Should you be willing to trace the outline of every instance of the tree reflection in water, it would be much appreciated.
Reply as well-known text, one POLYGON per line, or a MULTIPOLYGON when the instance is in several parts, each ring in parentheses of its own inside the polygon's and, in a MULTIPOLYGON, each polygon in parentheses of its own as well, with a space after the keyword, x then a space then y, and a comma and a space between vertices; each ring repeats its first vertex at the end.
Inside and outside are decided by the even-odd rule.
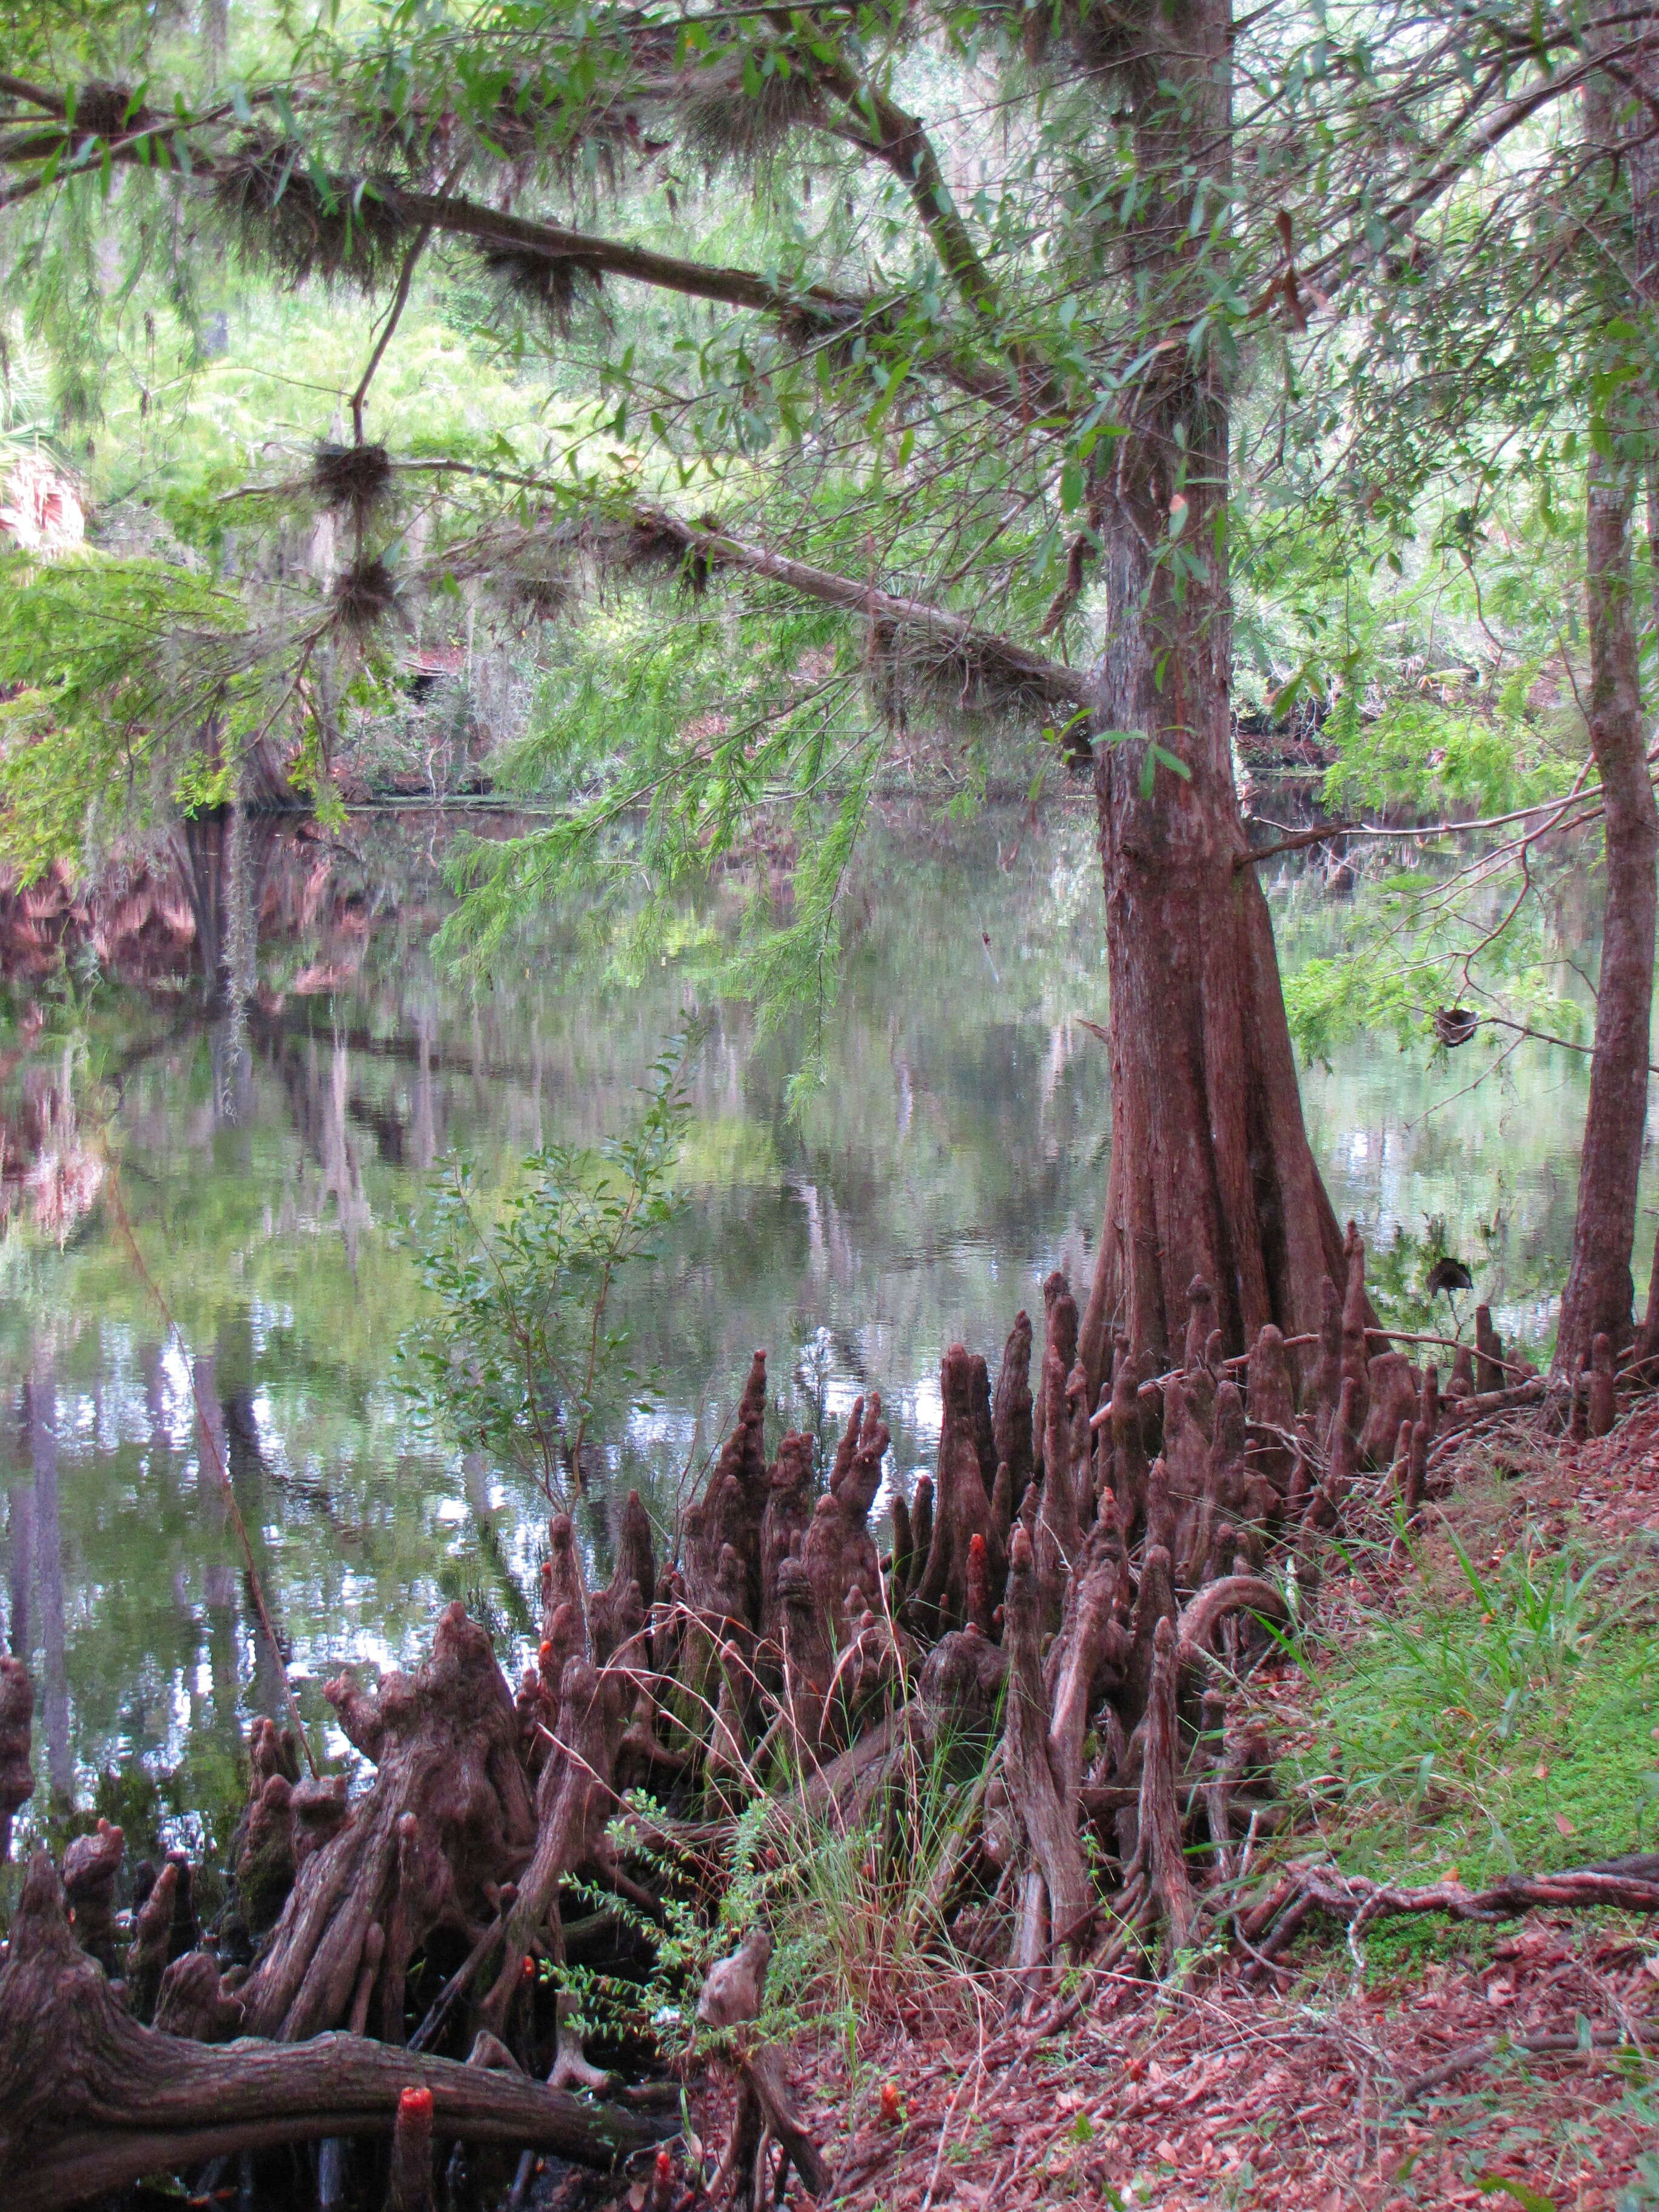
MULTIPOLYGON (((820 1034, 813 1009, 768 1030, 720 984, 750 887, 733 874, 659 915, 585 896, 556 902, 477 980, 434 963, 452 821, 435 809, 355 815, 339 835, 255 820, 239 859, 228 817, 198 823, 160 859, 79 889, 58 880, 0 896, 0 1181, 7 1636, 42 1686, 42 1791, 26 1820, 99 1791, 144 1845, 161 1815, 222 1817, 248 1717, 279 1696, 213 1476, 202 1465, 191 1369, 221 1441, 308 1724, 327 1734, 318 1686, 342 1659, 389 1665, 416 1650, 442 1598, 465 1596, 507 1647, 526 1638, 543 1533, 534 1498, 419 1426, 397 1384, 395 1352, 420 1295, 403 1230, 436 1159, 461 1147, 499 1193, 525 1152, 552 1139, 590 1144, 629 1115, 635 1086, 689 1007, 709 1019, 684 1170, 693 1200, 653 1269, 623 1291, 641 1361, 661 1371, 661 1410, 599 1440, 599 1480, 579 1521, 603 1565, 612 1497, 636 1486, 665 1528, 687 1476, 720 1436, 755 1345, 768 1346, 780 1419, 823 1432, 866 1387, 879 1387, 895 1439, 889 1477, 908 1484, 934 1450, 940 1352, 958 1339, 995 1357, 1013 1313, 1056 1264, 1087 1281, 1109 1141, 1102 1048, 1087 1024, 1104 1018, 1098 882, 1089 820, 1055 810, 1041 823, 991 808, 972 826, 894 809, 866 848, 847 899, 842 991, 822 1018, 823 1080, 790 1102, 790 1079, 820 1034), (100 1204, 106 1133, 137 1236, 179 1319, 184 1345, 169 1346, 100 1204)), ((1307 1078, 1308 1121, 1337 1205, 1376 1237, 1443 1213, 1454 1249, 1486 1255, 1481 1281, 1507 1336, 1534 1336, 1569 1243, 1583 1074, 1540 1055, 1496 1085, 1430 1112, 1458 1083, 1364 1040, 1307 1078)), ((1330 943, 1332 894, 1288 862, 1273 892, 1288 965, 1330 943)))

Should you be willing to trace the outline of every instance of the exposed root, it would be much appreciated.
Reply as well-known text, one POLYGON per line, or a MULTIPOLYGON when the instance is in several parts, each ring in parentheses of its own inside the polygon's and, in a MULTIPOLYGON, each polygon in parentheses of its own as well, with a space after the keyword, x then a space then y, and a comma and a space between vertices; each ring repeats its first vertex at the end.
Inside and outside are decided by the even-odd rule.
MULTIPOLYGON (((775 1869, 830 1836, 870 1833, 902 1851, 921 1776, 956 1792, 921 1899, 921 1939, 994 1976, 1030 2034, 1049 2033, 1157 1956, 1175 1966, 1222 1935, 1259 1982, 1313 1915, 1340 1917, 1353 1943, 1380 1917, 1429 1911, 1487 1922, 1543 1905, 1659 1911, 1659 1858, 1620 1861, 1468 1891, 1453 1881, 1412 1891, 1304 1864, 1249 1898, 1258 1836, 1283 1819, 1261 1729, 1229 1721, 1231 1689, 1316 1601, 1331 1539, 1378 1508, 1420 1514, 1437 1480, 1448 1426, 1462 1436, 1545 1388, 1476 1389, 1505 1367, 1490 1326, 1446 1391, 1395 1350, 1372 1354, 1362 1245, 1350 1230, 1344 1297, 1333 1288, 1298 1389, 1297 1346, 1266 1327, 1249 1355, 1224 1359, 1211 1286, 1193 1281, 1182 1367, 1164 1374, 1119 1338, 1104 1391, 1091 1393, 1070 1289, 1051 1276, 1035 1405, 1030 1322, 1017 1318, 997 1381, 960 1345, 945 1355, 938 1470, 894 1501, 885 1559, 869 1522, 890 1438, 873 1393, 856 1401, 819 1488, 809 1437, 787 1434, 767 1459, 765 1355, 756 1353, 732 1433, 660 1573, 644 1508, 629 1499, 609 1585, 591 1588, 569 1517, 549 1524, 538 1659, 511 1692, 484 1632, 457 1604, 440 1618, 427 1664, 368 1693, 344 1676, 325 1692, 374 1777, 354 1798, 340 1776, 302 1781, 294 1748, 267 1720, 252 1731, 248 1807, 232 1847, 237 1912, 258 1948, 217 1954, 197 1925, 190 1865, 174 1853, 124 1930, 113 1909, 125 1839, 106 1822, 65 1854, 72 1934, 50 1863, 32 1868, 0 1987, 0 2151, 26 2175, 25 2208, 259 2145, 386 2130, 411 2089, 395 2166, 410 2206, 422 2188, 421 2130, 549 2147, 589 2164, 656 2140, 648 2122, 568 2094, 616 2091, 576 2034, 566 1953, 632 1973, 666 1901, 712 1909, 739 1812, 765 1803, 749 1834, 775 1869), (437 2046, 474 2053, 466 2068, 427 2054, 437 2046)), ((755 2212, 793 2169, 815 2195, 830 2177, 776 2050, 752 2039, 771 1939, 759 1930, 708 1978, 698 2018, 726 2037, 738 2096, 723 2178, 755 2212)), ((16 1663, 0 1660, 0 1821, 27 1796, 30 1684, 16 1663)), ((1603 1342, 1577 1394, 1587 1431, 1617 1417, 1620 1376, 1603 1342)))
POLYGON ((0 2169, 6 2172, 8 2212, 48 2212, 158 2172, 192 2167, 215 2156, 281 2143, 392 2130, 404 2091, 427 2092, 435 2126, 449 2136, 542 2146, 573 2160, 605 2166, 647 2145, 662 2131, 640 2114, 590 2105, 516 2076, 417 2056, 350 2035, 331 2034, 291 2046, 246 2039, 218 2049, 144 2027, 124 2009, 101 1969, 78 1948, 67 1919, 61 1884, 48 1856, 32 1861, 12 1923, 6 1966, 0 1972, 0 2169))
POLYGON ((718 1963, 708 1975, 696 2013, 704 2027, 734 2032, 727 2052, 738 2083, 738 2097, 732 2131, 714 2195, 728 2187, 734 2202, 753 2212, 763 2212, 774 2197, 781 2203, 788 2171, 793 2166, 809 2195, 820 2198, 827 2193, 830 2173, 817 2147, 789 2094, 783 2052, 775 2045, 755 2041, 742 2032, 757 2018, 773 1946, 769 1932, 756 1929, 732 1956, 718 1963), (775 2179, 770 2162, 774 2144, 783 2155, 775 2179))

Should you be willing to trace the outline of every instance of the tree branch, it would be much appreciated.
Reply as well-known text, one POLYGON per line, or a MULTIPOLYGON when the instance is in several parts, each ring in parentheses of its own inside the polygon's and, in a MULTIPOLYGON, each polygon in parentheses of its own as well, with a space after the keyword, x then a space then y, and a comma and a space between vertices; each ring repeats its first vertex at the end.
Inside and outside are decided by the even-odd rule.
MULTIPOLYGON (((1391 231, 1415 220, 1430 204, 1547 106, 1578 87, 1585 78, 1607 65, 1603 59, 1587 58, 1501 106, 1456 151, 1448 155, 1379 213, 1377 219, 1391 231)), ((1304 280, 1333 278, 1356 252, 1372 250, 1364 241, 1350 239, 1302 267, 1297 273, 1304 280)))
MULTIPOLYGON (((1234 863, 1234 872, 1238 873, 1265 860, 1287 852, 1304 849, 1315 844, 1352 833, 1364 826, 1353 823, 1340 822, 1327 826, 1295 832, 1265 848, 1249 849, 1237 855, 1234 863)), ((1412 833, 1403 831, 1396 834, 1405 836, 1412 833)))
POLYGON ((356 444, 363 443, 363 411, 371 382, 395 332, 409 297, 416 264, 431 234, 429 227, 422 227, 416 234, 408 251, 387 316, 349 403, 356 444))
MULTIPOLYGON (((551 223, 525 219, 452 194, 407 191, 389 180, 375 179, 367 188, 411 228, 537 253, 595 273, 769 315, 783 327, 819 339, 848 336, 857 330, 878 331, 894 313, 897 299, 845 293, 823 284, 787 287, 751 270, 699 262, 551 223)), ((973 357, 966 349, 945 343, 927 347, 917 358, 919 365, 940 375, 964 395, 998 408, 1020 409, 1022 398, 1011 380, 973 357)), ((137 165, 142 145, 216 118, 176 118, 147 112, 98 149, 97 158, 137 165)), ((0 165, 45 160, 64 145, 63 131, 36 128, 0 141, 0 165)), ((190 172, 171 172, 183 184, 202 184, 226 174, 233 166, 193 148, 190 172)), ((36 174, 0 191, 0 207, 18 203, 42 189, 44 176, 36 174)), ((350 204, 364 180, 341 178, 331 181, 343 205, 350 204)), ((58 178, 89 163, 72 155, 55 173, 58 178)))
POLYGON ((969 307, 994 313, 1000 304, 996 284, 973 242, 947 185, 936 152, 921 119, 900 107, 889 96, 840 62, 817 67, 817 78, 872 135, 850 124, 830 125, 836 134, 873 155, 907 187, 923 227, 939 254, 941 264, 969 307))
MULTIPOLYGON (((893 316, 897 299, 845 293, 820 283, 790 289, 750 270, 665 255, 648 248, 502 213, 465 199, 397 191, 386 196, 411 221, 486 244, 511 245, 605 275, 769 315, 784 329, 821 339, 848 337, 859 330, 878 331, 893 316)), ((917 360, 969 397, 1006 410, 1018 408, 1020 398, 1010 380, 974 359, 963 349, 940 343, 925 349, 917 360)))
POLYGON ((64 112, 64 103, 61 96, 10 74, 0 73, 0 93, 40 108, 48 114, 61 118, 64 112))
POLYGON ((423 194, 382 186, 382 195, 397 211, 416 224, 486 244, 515 246, 606 275, 805 324, 825 334, 845 332, 879 314, 886 303, 816 285, 791 289, 750 270, 690 260, 548 222, 527 220, 458 197, 423 194))
POLYGON ((892 629, 962 660, 965 669, 1059 707, 1089 711, 1097 704, 1094 689, 1085 673, 1030 650, 933 604, 888 592, 728 535, 715 527, 691 524, 662 508, 644 503, 632 509, 629 520, 678 544, 689 558, 700 559, 710 568, 732 568, 775 582, 806 598, 892 629))

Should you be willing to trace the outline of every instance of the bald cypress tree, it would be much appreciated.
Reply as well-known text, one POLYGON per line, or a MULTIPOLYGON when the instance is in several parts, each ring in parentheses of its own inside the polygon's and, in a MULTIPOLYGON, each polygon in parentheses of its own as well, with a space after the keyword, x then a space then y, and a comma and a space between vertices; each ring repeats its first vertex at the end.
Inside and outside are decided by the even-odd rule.
POLYGON ((363 300, 362 374, 303 477, 265 495, 305 494, 337 515, 347 554, 323 601, 208 658, 227 747, 314 712, 307 672, 331 640, 362 650, 427 592, 460 583, 568 624, 566 723, 606 724, 611 769, 591 805, 476 864, 470 913, 483 939, 631 815, 659 881, 730 849, 782 791, 805 840, 790 913, 756 935, 751 972, 768 988, 811 984, 834 954, 840 887, 881 763, 920 727, 967 746, 1009 729, 1091 784, 1098 819, 1110 988, 1111 1170, 1081 1350, 1097 1382, 1113 1328, 1160 1359, 1176 1346, 1193 1274, 1210 1280, 1230 1350, 1266 1322, 1310 1329, 1342 1254, 1304 1125, 1267 909, 1250 860, 1232 771, 1231 480, 1247 394, 1292 355, 1310 317, 1535 110, 1550 42, 1500 51, 1485 81, 1463 86, 1454 26, 1425 40, 1401 21, 1409 65, 1379 91, 1373 31, 1262 13, 1236 27, 1225 0, 1035 7, 390 7, 283 50, 242 27, 174 54, 140 12, 89 15, 80 41, 114 40, 91 76, 52 17, 1 92, 13 258, 39 257, 72 211, 179 270, 230 249, 258 277, 338 289, 363 300), (423 286, 541 381, 560 426, 538 453, 398 453, 376 436, 374 380, 423 286), (1401 129, 1342 137, 1357 87, 1397 104, 1401 129), (617 610, 654 593, 659 614, 621 635, 617 610), (408 514, 426 514, 423 554, 409 557, 408 514))

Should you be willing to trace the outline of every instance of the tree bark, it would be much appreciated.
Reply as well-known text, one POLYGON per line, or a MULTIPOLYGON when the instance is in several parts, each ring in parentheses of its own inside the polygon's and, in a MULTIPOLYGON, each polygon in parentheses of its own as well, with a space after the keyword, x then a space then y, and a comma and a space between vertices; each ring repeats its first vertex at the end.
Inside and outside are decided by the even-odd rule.
POLYGON ((9 1856, 12 1820, 20 1807, 33 1794, 34 1782, 31 1756, 32 1720, 34 1702, 33 1686, 22 1661, 0 1654, 0 1865, 9 1856))
POLYGON ((1629 532, 1635 490, 1634 473, 1624 463, 1592 454, 1588 473, 1586 543, 1590 659, 1590 742, 1604 792, 1607 891, 1595 1036, 1571 1259, 1554 1355, 1558 1372, 1574 1372, 1600 1331, 1607 1331, 1622 1346, 1633 1327, 1632 1256, 1636 1225, 1638 1176, 1647 1111, 1650 1016, 1656 931, 1656 857, 1659 855, 1659 818, 1644 758, 1632 588, 1629 532))
POLYGON ((404 2088, 429 2089, 441 2133, 511 2144, 530 2143, 578 2162, 606 2168, 665 2132, 647 2118, 578 2100, 515 2076, 330 2033, 293 2046, 246 2039, 214 2048, 143 2027, 121 2008, 100 1968, 78 1948, 64 1914, 62 1889, 49 1858, 40 1853, 31 1865, 12 1923, 9 1957, 0 1976, 0 2162, 8 2212, 52 2212, 152 2173, 192 2167, 214 2156, 282 2143, 391 2130, 404 2088))
MULTIPOLYGON (((1290 1335, 1318 1328, 1323 1281, 1341 1279, 1341 1237, 1308 1145, 1266 898, 1249 866, 1231 763, 1231 607, 1227 539, 1229 387, 1227 366, 1215 346, 1195 356, 1185 340, 1164 349, 1143 380, 1136 417, 1101 464, 1093 493, 1103 537, 1111 639, 1098 675, 1095 782, 1106 905, 1113 1135, 1105 1217, 1080 1347, 1092 1391, 1097 1395, 1115 1328, 1164 1366, 1177 1357, 1193 1275, 1212 1284, 1227 1351, 1240 1352, 1269 1322, 1290 1335)), ((1143 204, 1120 274, 1153 294, 1148 343, 1204 313, 1206 255, 1190 241, 1196 196, 1214 222, 1231 171, 1228 0, 1187 0, 1154 16, 1134 57, 1110 81, 1130 95, 1143 204)))
MULTIPOLYGON (((1616 1352, 1630 1342, 1633 1324, 1632 1254, 1640 1161, 1646 1121, 1656 929, 1656 858, 1659 856, 1659 817, 1645 761, 1630 539, 1638 474, 1635 464, 1613 453, 1592 450, 1587 471, 1586 588, 1590 663, 1589 741, 1604 793, 1606 907, 1595 1034, 1571 1260, 1557 1336, 1555 1372, 1576 1373, 1601 1330, 1611 1335, 1616 1352)), ((1623 149, 1625 96, 1606 80, 1594 79, 1585 89, 1585 135, 1628 174, 1638 304, 1650 307, 1656 293, 1650 236, 1656 214, 1652 151, 1644 145, 1623 149)), ((1634 127, 1644 140, 1652 127, 1644 113, 1634 127)))
POLYGON ((532 1805, 518 1755, 516 1712, 487 1637, 457 1601, 440 1618, 428 1660, 413 1677, 389 1672, 372 1698, 343 1675, 325 1688, 348 1738, 377 1769, 375 1780, 305 1860, 258 1964, 235 1992, 247 2029, 279 2040, 301 2042, 349 2018, 371 1929, 382 1929, 383 1951, 377 1960, 378 2022, 389 2041, 403 2039, 405 1969, 434 1927, 446 1925, 471 1939, 493 1913, 486 1884, 529 1852, 534 1835, 532 1805))

